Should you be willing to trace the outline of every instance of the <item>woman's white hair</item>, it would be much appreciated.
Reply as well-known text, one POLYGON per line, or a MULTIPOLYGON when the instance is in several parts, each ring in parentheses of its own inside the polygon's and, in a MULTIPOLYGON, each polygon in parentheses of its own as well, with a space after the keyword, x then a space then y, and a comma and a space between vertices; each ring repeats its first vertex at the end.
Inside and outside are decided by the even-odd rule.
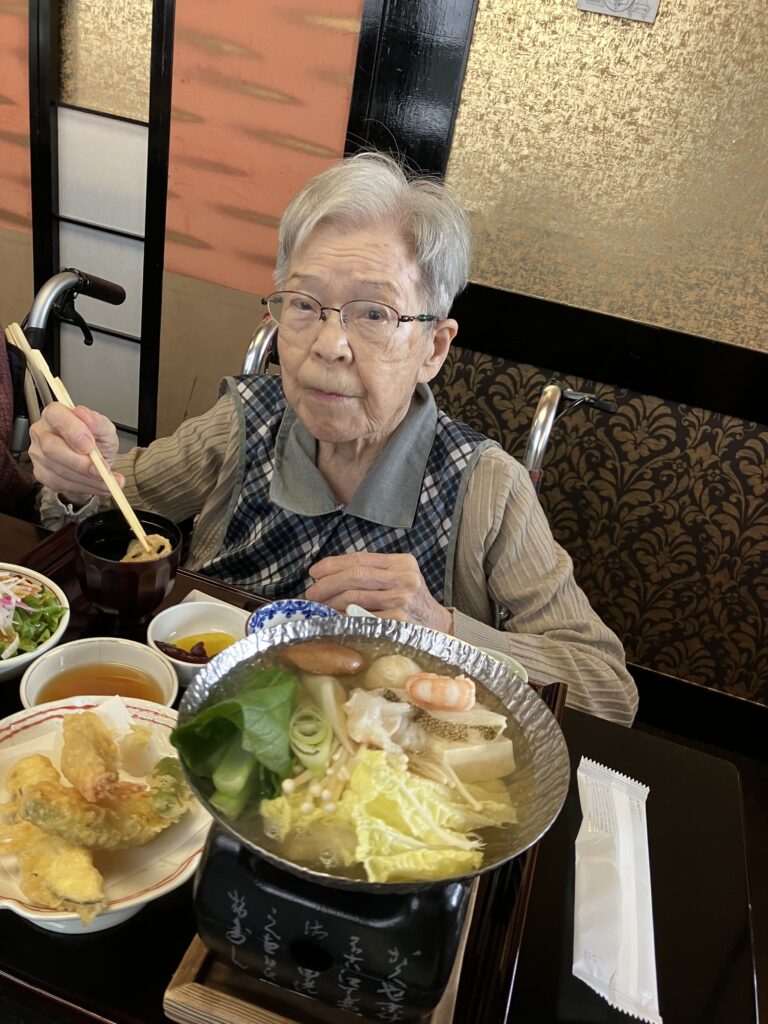
POLYGON ((460 202, 440 180, 422 175, 412 175, 390 156, 375 152, 363 152, 338 162, 309 181, 288 205, 280 225, 278 255, 274 278, 278 288, 285 287, 294 255, 319 226, 328 226, 350 232, 383 225, 393 225, 400 230, 419 270, 426 309, 407 313, 424 312, 444 318, 448 316, 454 298, 466 284, 469 272, 471 249, 469 218, 460 202))

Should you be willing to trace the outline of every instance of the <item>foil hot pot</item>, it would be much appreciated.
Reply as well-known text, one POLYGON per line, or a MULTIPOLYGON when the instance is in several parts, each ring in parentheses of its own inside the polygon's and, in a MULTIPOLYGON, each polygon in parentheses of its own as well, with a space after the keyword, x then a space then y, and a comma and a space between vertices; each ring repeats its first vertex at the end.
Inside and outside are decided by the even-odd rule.
POLYGON ((201 670, 183 696, 178 719, 182 725, 209 704, 231 697, 243 686, 255 664, 272 651, 293 641, 323 638, 354 646, 381 645, 381 653, 391 653, 390 643, 416 659, 426 671, 467 675, 480 684, 482 703, 508 716, 507 735, 513 740, 517 767, 508 787, 518 812, 518 824, 489 832, 482 864, 478 871, 437 882, 370 883, 362 876, 347 877, 308 868, 284 859, 255 818, 233 823, 209 803, 210 783, 187 772, 190 785, 215 819, 195 881, 195 907, 199 936, 221 959, 248 972, 260 1003, 281 1012, 331 1024, 347 1021, 424 1021, 438 1003, 449 980, 458 949, 474 875, 495 870, 533 845, 554 822, 566 797, 571 770, 563 734, 549 709, 529 686, 492 657, 449 636, 410 624, 373 618, 334 617, 285 624, 257 633, 228 648, 201 670))

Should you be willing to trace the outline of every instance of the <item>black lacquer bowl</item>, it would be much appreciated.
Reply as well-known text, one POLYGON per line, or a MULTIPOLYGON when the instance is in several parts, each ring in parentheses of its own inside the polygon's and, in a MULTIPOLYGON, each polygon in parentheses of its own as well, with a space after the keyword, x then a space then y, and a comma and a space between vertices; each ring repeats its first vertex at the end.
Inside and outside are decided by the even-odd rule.
POLYGON ((134 536, 120 510, 111 510, 97 513, 78 524, 75 536, 75 569, 83 593, 92 605, 101 611, 128 619, 142 619, 150 615, 161 603, 172 587, 179 563, 182 539, 180 528, 169 519, 154 513, 135 510, 138 519, 147 534, 161 534, 171 542, 172 549, 169 554, 144 562, 120 562, 134 536))

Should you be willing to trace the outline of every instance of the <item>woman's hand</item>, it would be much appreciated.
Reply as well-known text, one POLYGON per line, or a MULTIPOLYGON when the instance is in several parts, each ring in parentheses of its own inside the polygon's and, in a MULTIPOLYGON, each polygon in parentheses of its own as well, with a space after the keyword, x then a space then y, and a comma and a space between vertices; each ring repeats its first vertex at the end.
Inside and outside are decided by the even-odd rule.
POLYGON ((348 605, 355 603, 380 616, 425 626, 447 633, 452 633, 453 621, 452 613, 437 602, 430 593, 414 557, 408 554, 383 554, 363 552, 325 558, 311 567, 309 573, 314 581, 306 593, 306 598, 327 604, 343 613, 348 605))
MULTIPOLYGON (((30 427, 31 442, 29 452, 38 481, 72 501, 83 502, 95 494, 101 495, 110 493, 88 455, 96 446, 110 466, 118 450, 118 440, 116 428, 108 418, 83 406, 70 409, 59 403, 52 403, 45 408, 39 421, 30 427)), ((125 480, 122 474, 115 474, 120 486, 124 486, 125 480)))

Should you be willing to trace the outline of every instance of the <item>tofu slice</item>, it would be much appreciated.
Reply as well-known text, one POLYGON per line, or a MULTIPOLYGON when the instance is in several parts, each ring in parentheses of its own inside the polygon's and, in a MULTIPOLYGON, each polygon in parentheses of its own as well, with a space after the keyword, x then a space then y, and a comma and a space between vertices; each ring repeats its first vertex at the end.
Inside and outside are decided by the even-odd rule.
POLYGON ((446 744, 441 752, 446 764, 450 766, 463 783, 474 783, 503 777, 514 771, 516 766, 514 756, 512 739, 502 737, 493 741, 474 744, 446 744))

